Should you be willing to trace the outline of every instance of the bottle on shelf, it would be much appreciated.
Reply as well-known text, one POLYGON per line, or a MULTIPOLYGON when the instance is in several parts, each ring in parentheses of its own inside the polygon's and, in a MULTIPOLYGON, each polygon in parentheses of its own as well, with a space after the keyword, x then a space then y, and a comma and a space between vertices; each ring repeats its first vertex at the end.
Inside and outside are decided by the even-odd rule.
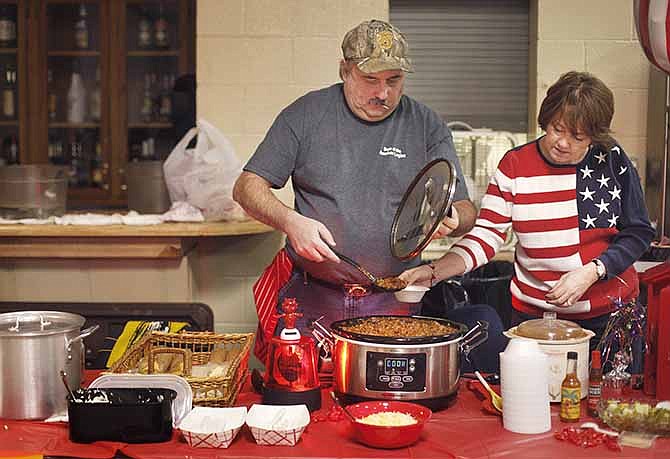
POLYGON ((0 9, 0 48, 12 48, 16 47, 16 22, 10 10, 8 5, 3 5, 0 9))
POLYGON ((151 75, 145 72, 144 79, 144 90, 140 115, 143 122, 148 123, 153 121, 154 110, 153 106, 154 106, 152 94, 152 84, 151 75))
POLYGON ((70 85, 67 96, 68 103, 67 120, 70 123, 83 123, 85 119, 86 103, 86 93, 82 77, 78 70, 76 68, 72 73, 70 85))
POLYGON ((172 110, 172 99, 171 95, 172 89, 171 80, 171 76, 166 74, 167 75, 163 75, 159 107, 159 119, 164 122, 171 120, 172 110))
POLYGON ((49 120, 55 121, 57 117, 57 96, 56 91, 54 87, 53 76, 53 69, 48 69, 47 77, 48 79, 48 98, 47 102, 48 114, 49 120))
POLYGON ((92 121, 99 122, 101 118, 101 101, 100 78, 100 66, 97 66, 96 69, 94 86, 91 92, 90 96, 89 111, 89 115, 92 121))
POLYGON ((53 153, 50 159, 50 162, 55 165, 65 165, 65 160, 63 142, 61 139, 54 139, 53 144, 49 144, 53 146, 53 153))
POLYGON ((169 36, 168 23, 164 15, 163 8, 163 4, 161 1, 159 4, 159 13, 154 24, 154 38, 155 46, 159 48, 168 48, 170 44, 169 36))
POLYGON ((598 405, 601 399, 602 393, 602 380, 603 378, 601 362, 601 356, 600 351, 594 350, 591 354, 591 365, 589 375, 588 402, 588 414, 593 417, 598 417, 598 405))
POLYGON ((100 142, 96 140, 94 155, 91 161, 91 182, 92 186, 99 188, 104 188, 104 162, 102 154, 102 148, 100 142))
POLYGON ((79 49, 89 49, 89 34, 87 20, 87 13, 85 5, 82 3, 79 8, 79 16, 75 24, 74 31, 75 47, 79 49))
POLYGON ((144 49, 150 48, 152 45, 152 39, 151 22, 145 9, 142 9, 139 19, 138 24, 138 29, 137 44, 139 48, 144 49))
POLYGON ((6 165, 12 165, 19 164, 19 152, 17 136, 13 134, 7 137, 3 140, 3 146, 2 146, 4 161, 6 165))
POLYGON ((70 150, 70 154, 71 160, 70 165, 69 182, 71 186, 85 187, 90 184, 90 163, 84 150, 84 144, 79 135, 75 135, 71 137, 70 150))
POLYGON ((567 362, 566 375, 561 384, 561 398, 560 419, 564 422, 575 422, 579 421, 581 414, 581 385, 577 375, 577 361, 578 353, 570 350, 567 354, 567 362))
POLYGON ((142 141, 141 156, 139 159, 142 161, 149 161, 156 160, 155 149, 155 139, 152 137, 150 137, 142 141))
POLYGON ((17 75, 16 74, 16 67, 10 64, 5 67, 3 82, 2 97, 2 113, 4 118, 9 119, 16 119, 16 112, 15 89, 17 75))

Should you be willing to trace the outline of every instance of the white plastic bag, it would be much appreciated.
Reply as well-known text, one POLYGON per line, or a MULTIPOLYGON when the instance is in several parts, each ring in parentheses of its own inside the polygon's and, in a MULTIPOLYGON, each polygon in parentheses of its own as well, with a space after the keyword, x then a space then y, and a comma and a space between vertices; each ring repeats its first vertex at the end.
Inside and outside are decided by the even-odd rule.
POLYGON ((240 220, 245 218, 245 214, 241 207, 232 199, 232 188, 242 169, 241 162, 235 153, 233 145, 215 126, 200 118, 196 127, 189 130, 172 151, 163 166, 166 183, 172 203, 183 201, 201 210, 205 219, 209 221, 220 220, 240 220), (188 144, 197 135, 196 148, 188 149, 188 144))

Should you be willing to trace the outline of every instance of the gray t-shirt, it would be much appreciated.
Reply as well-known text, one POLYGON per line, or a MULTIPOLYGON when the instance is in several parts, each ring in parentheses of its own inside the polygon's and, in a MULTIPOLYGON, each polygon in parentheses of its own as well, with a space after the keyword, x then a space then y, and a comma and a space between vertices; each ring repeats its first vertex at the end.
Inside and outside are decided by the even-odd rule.
MULTIPOLYGON (((418 265, 419 259, 402 262, 393 257, 390 248, 390 235, 393 218, 406 190, 417 173, 429 162, 437 158, 446 158, 456 167, 459 181, 453 200, 468 199, 461 169, 456 156, 451 134, 445 122, 431 109, 405 95, 392 115, 379 122, 367 122, 355 116, 347 106, 341 83, 303 95, 281 112, 244 169, 265 178, 276 188, 282 188, 291 176, 295 195, 295 208, 300 214, 321 221, 334 235, 337 250, 354 259, 376 275, 385 276, 397 275, 406 269, 418 265)), ((364 278, 345 263, 313 263, 298 256, 287 241, 287 249, 297 264, 314 276, 332 283, 361 282, 364 278)))

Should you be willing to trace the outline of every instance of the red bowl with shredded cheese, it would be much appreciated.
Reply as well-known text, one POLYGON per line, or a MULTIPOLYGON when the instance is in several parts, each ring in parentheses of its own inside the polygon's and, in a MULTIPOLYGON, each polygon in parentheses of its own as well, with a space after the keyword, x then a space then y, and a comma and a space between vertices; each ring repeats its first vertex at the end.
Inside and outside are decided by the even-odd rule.
POLYGON ((351 433, 356 440, 366 445, 377 448, 398 448, 408 446, 418 441, 425 424, 430 418, 432 414, 431 410, 424 406, 412 403, 397 401, 367 401, 347 406, 347 409, 357 421, 351 423, 351 433))

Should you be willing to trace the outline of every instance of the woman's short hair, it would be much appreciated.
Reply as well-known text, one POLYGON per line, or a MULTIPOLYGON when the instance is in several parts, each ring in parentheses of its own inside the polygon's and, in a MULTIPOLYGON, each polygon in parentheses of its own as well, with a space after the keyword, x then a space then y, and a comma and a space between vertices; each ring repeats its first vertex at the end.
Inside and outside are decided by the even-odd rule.
POLYGON ((541 128, 546 131, 547 127, 552 121, 561 119, 572 134, 582 133, 591 137, 593 144, 611 148, 615 143, 611 135, 610 125, 614 114, 614 97, 612 91, 598 78, 589 73, 571 71, 564 74, 549 88, 540 108, 538 122, 541 128))

